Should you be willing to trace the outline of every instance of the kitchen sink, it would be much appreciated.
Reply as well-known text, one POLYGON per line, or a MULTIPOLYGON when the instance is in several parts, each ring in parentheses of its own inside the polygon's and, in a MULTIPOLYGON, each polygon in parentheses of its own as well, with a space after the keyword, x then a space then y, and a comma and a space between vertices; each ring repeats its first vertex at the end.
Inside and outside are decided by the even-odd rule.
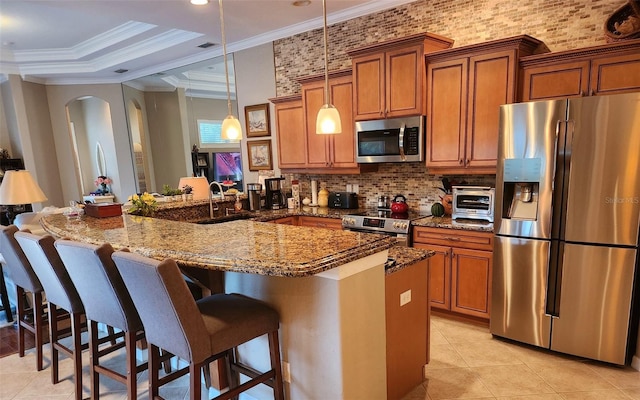
POLYGON ((197 220, 197 224, 216 224, 221 223, 238 220, 244 220, 254 218, 257 216, 252 213, 239 213, 237 214, 232 214, 214 217, 214 218, 198 221, 197 220))

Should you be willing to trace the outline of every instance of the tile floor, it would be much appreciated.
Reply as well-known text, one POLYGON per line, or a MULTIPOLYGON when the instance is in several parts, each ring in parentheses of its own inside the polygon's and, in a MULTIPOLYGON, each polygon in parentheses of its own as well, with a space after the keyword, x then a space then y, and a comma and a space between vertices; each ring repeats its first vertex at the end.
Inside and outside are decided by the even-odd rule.
MULTIPOLYGON (((486 327, 433 316, 431 327, 431 361, 427 369, 427 379, 402 400, 479 399, 607 399, 640 399, 640 373, 630 368, 621 368, 568 356, 492 338, 486 327)), ((24 400, 29 399, 66 400, 74 398, 71 363, 67 358, 61 361, 61 377, 65 380, 57 385, 50 384, 49 351, 45 349, 45 370, 36 373, 34 353, 31 349, 23 359, 14 354, 0 358, 0 399, 24 400)), ((127 398, 121 384, 101 377, 101 399, 112 400, 122 400, 127 398)), ((160 392, 167 399, 188 399, 188 377, 184 376, 160 392)), ((147 399, 147 372, 138 375, 138 399, 147 399)), ((85 373, 83 377, 85 399, 89 397, 88 355, 85 351, 84 356, 85 373)), ((122 365, 121 355, 110 361, 122 365)))
POLYGON ((623 368, 539 349, 530 346, 493 338, 486 327, 433 316, 431 320, 431 359, 427 369, 427 379, 402 400, 428 399, 432 400, 449 399, 538 399, 542 400, 563 399, 600 399, 604 400, 625 399, 640 399, 640 372, 629 367, 623 368))

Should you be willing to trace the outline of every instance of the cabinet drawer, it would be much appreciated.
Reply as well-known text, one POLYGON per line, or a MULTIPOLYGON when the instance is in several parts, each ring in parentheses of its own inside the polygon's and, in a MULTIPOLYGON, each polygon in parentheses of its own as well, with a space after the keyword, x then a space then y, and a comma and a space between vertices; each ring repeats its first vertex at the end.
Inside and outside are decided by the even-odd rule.
POLYGON ((342 229, 342 219, 333 218, 317 217, 299 216, 299 226, 303 226, 320 228, 335 229, 342 229))
POLYGON ((422 243, 465 248, 472 249, 493 251, 493 233, 458 230, 439 228, 433 228, 415 227, 413 233, 413 239, 414 243, 422 243))

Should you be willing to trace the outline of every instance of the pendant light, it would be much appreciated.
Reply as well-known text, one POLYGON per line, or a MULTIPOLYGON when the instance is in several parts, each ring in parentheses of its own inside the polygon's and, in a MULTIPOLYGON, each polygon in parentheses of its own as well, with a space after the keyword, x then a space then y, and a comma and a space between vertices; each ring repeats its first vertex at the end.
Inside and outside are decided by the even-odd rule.
POLYGON ((223 49, 223 57, 225 70, 227 97, 228 115, 223 121, 221 131, 221 139, 238 141, 242 139, 242 129, 239 121, 232 113, 232 109, 230 93, 229 78, 227 59, 226 43, 223 12, 223 0, 219 0, 219 8, 221 29, 221 33, 223 49))
POLYGON ((326 0, 323 0, 323 22, 324 44, 325 81, 325 95, 326 103, 322 106, 317 115, 316 124, 316 134, 337 134, 342 132, 340 116, 338 111, 331 103, 331 95, 328 82, 328 48, 327 23, 326 0))

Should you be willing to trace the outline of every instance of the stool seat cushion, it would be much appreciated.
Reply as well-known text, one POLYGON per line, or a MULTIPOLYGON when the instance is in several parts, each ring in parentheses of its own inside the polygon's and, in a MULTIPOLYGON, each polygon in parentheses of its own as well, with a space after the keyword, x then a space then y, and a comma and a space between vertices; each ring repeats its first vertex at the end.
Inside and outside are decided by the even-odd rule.
POLYGON ((239 343, 243 343, 269 332, 277 330, 279 326, 279 316, 275 310, 259 301, 236 294, 216 294, 197 301, 198 308, 202 315, 206 329, 210 333, 211 345, 211 352, 215 354, 236 346, 239 343))

